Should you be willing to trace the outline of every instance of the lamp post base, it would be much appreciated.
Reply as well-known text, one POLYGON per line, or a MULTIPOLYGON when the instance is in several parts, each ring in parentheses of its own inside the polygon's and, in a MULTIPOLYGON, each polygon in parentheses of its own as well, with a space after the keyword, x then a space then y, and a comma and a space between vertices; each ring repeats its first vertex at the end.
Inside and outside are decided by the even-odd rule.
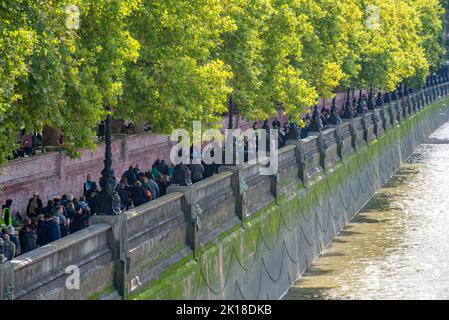
POLYGON ((94 212, 98 215, 117 215, 121 214, 120 203, 120 198, 117 192, 101 192, 98 196, 97 200, 95 204, 94 212))

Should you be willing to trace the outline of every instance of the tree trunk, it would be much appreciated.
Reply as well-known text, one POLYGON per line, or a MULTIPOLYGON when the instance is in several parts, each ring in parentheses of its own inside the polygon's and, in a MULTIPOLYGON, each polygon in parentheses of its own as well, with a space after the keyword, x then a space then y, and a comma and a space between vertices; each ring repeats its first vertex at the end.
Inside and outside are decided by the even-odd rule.
POLYGON ((42 131, 43 143, 44 146, 59 146, 58 139, 60 135, 60 131, 56 129, 49 126, 45 126, 42 131))

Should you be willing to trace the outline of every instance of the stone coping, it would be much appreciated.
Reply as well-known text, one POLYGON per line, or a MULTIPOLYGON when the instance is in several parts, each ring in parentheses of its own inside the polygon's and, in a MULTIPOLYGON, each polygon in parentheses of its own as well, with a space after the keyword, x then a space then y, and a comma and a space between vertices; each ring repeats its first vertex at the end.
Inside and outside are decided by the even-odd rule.
POLYGON ((99 234, 103 233, 107 231, 112 227, 106 224, 95 224, 84 229, 60 239, 26 253, 15 258, 8 262, 13 265, 15 271, 22 269, 34 264, 38 263, 49 256, 57 254, 61 252, 62 250, 70 248, 73 244, 78 244, 82 241, 94 237, 99 234))
POLYGON ((200 181, 192 185, 195 189, 200 189, 207 188, 209 185, 217 183, 224 179, 232 176, 233 175, 232 172, 226 171, 222 171, 224 172, 219 173, 200 181))
POLYGON ((139 216, 147 214, 147 213, 157 209, 157 208, 178 200, 182 199, 184 193, 178 192, 172 192, 174 193, 169 193, 163 196, 142 205, 127 211, 123 214, 127 216, 127 220, 131 220, 139 216))

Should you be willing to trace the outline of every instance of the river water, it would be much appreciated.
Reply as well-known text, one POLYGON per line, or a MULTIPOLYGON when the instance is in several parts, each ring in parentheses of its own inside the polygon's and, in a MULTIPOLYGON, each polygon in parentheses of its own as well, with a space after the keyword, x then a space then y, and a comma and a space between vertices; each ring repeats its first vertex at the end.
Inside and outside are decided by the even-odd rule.
POLYGON ((379 190, 354 219, 290 289, 283 298, 290 299, 449 299, 449 122, 437 130, 431 136, 398 171, 383 188, 379 190))

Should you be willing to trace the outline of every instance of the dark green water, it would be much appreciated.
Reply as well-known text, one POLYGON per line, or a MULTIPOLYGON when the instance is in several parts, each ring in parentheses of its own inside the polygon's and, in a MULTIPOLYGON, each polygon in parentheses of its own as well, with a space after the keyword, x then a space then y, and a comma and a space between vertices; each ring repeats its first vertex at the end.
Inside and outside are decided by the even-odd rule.
POLYGON ((407 163, 402 166, 397 173, 367 204, 354 219, 293 286, 287 292, 283 299, 449 299, 449 140, 449 123, 434 132, 429 140, 433 143, 421 145, 407 163))

